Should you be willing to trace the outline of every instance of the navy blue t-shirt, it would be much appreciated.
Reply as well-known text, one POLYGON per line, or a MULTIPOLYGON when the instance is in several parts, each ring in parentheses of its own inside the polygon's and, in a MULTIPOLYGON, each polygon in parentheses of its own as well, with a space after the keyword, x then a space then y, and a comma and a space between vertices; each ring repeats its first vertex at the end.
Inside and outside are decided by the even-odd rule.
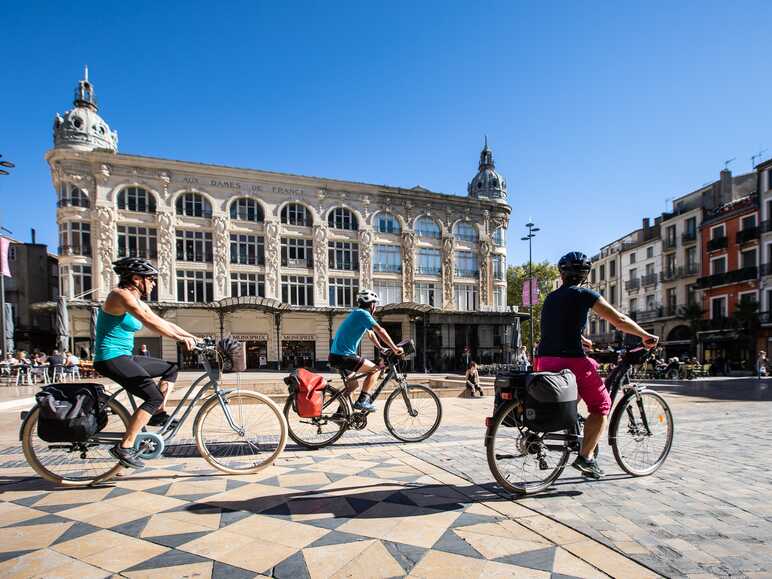
POLYGON ((577 286, 564 285, 546 296, 541 313, 541 339, 538 350, 537 355, 542 356, 580 357, 585 355, 582 348, 580 336, 587 322, 588 312, 600 297, 599 293, 591 289, 577 286))

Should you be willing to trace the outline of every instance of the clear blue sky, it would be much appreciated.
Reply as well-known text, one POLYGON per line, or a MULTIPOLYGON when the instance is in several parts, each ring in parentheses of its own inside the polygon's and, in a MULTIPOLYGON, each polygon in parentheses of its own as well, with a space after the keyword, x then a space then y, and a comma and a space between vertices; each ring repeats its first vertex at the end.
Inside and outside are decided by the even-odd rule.
POLYGON ((87 62, 104 118, 119 134, 121 152, 411 187, 420 184, 435 191, 466 195, 466 185, 475 173, 484 133, 488 135, 499 170, 508 178, 511 204, 510 263, 528 258, 521 227, 531 216, 541 228, 534 249, 535 258, 554 260, 570 248, 592 252, 666 209, 666 201, 716 179, 725 159, 738 158, 730 167, 735 173, 749 171, 753 152, 772 146, 770 120, 772 3, 768 2, 371 2, 252 2, 17 2, 4 6, 0 23, 0 45, 5 79, 0 97, 0 153, 18 165, 11 176, 0 176, 0 206, 4 225, 25 241, 34 226, 41 240, 56 247, 55 198, 43 153, 50 147, 53 116, 70 108, 73 90, 87 62))

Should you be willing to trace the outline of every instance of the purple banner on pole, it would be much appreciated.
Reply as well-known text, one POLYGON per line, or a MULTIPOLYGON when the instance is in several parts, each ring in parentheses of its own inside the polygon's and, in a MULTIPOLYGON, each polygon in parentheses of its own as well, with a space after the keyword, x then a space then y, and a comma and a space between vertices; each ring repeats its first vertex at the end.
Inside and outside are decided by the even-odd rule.
POLYGON ((534 305, 538 304, 539 296, 539 287, 537 278, 532 278, 524 280, 522 295, 522 305, 525 306, 534 305), (531 290, 529 293, 529 287, 530 286, 531 290))

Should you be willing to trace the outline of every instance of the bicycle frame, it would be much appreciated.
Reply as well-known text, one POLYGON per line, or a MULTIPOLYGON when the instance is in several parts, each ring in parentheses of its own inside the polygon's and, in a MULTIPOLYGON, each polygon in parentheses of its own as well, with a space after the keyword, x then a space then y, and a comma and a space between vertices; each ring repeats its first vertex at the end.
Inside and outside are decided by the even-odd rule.
MULTIPOLYGON (((389 362, 388 371, 384 377, 371 395, 371 398, 374 402, 378 397, 389 381, 396 378, 402 389, 401 383, 398 378, 398 374, 395 362, 389 362)), ((346 381, 357 380, 367 377, 369 373, 362 373, 350 375, 347 378, 344 374, 345 371, 340 371, 341 376, 344 380, 344 384, 343 388, 336 390, 336 394, 322 406, 325 408, 332 404, 344 395, 349 395, 346 386, 346 381)), ((408 397, 406 403, 411 414, 414 412, 408 397)))

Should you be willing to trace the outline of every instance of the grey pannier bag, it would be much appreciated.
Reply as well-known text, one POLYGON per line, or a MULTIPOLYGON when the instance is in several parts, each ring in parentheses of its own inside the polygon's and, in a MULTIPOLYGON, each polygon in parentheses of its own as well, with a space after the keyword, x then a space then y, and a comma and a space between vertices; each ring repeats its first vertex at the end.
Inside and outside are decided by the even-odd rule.
POLYGON ((571 428, 576 424, 578 391, 575 374, 568 369, 557 372, 536 372, 529 375, 527 380, 526 387, 524 422, 529 429, 539 432, 551 432, 571 428))

